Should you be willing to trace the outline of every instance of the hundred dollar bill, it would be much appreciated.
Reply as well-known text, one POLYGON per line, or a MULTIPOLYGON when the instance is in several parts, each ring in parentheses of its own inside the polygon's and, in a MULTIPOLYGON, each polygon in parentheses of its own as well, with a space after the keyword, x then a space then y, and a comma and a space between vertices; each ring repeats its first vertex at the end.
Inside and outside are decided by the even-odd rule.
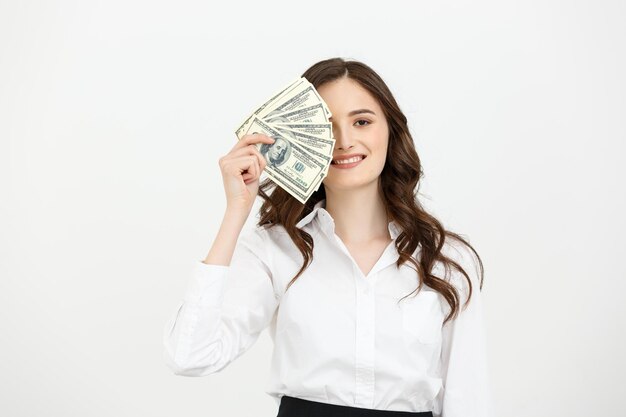
POLYGON ((326 161, 327 158, 332 158, 335 141, 334 139, 323 139, 303 132, 287 129, 282 129, 277 125, 271 125, 274 127, 284 136, 291 141, 300 145, 314 155, 326 161))
POLYGON ((296 94, 303 89, 303 87, 311 84, 304 77, 300 77, 297 81, 293 83, 290 87, 285 89, 279 96, 275 97, 273 101, 268 104, 262 111, 258 116, 258 117, 262 118, 262 114, 266 114, 287 101, 296 94))
POLYGON ((297 144, 284 137, 279 131, 255 116, 253 120, 245 134, 260 133, 274 138, 275 142, 271 144, 259 143, 256 146, 267 162, 265 170, 270 178, 299 201, 304 204, 309 197, 319 186, 326 174, 332 158, 328 157, 322 160, 297 144))
POLYGON ((313 85, 307 81, 297 85, 295 88, 291 89, 278 100, 275 102, 279 103, 276 107, 270 106, 265 107, 258 115, 260 118, 265 119, 270 118, 277 114, 289 112, 308 107, 315 104, 322 103, 326 116, 331 117, 332 115, 322 99, 313 85))
MULTIPOLYGON (((295 135, 291 133, 287 135, 284 134, 278 129, 270 123, 265 122, 257 117, 255 117, 250 128, 246 133, 247 134, 262 133, 269 136, 276 135, 285 140, 303 151, 309 151, 320 163, 330 165, 332 158, 332 153, 325 154, 324 152, 315 151, 315 149, 306 148, 300 143, 289 140, 293 137, 297 138, 301 135, 295 135), (254 126, 255 131, 252 130, 254 126), (260 128, 263 131, 259 131, 260 128)), ((272 148, 274 144, 267 144, 257 143, 257 147, 260 148, 264 145, 267 147, 272 148)), ((332 149, 328 145, 326 149, 332 149)))
POLYGON ((285 113, 278 114, 262 119, 273 124, 312 123, 328 123, 328 118, 324 110, 324 105, 320 103, 309 107, 285 113))
POLYGON ((268 100, 259 107, 248 117, 244 121, 236 131, 236 135, 239 140, 245 133, 253 119, 254 116, 258 115, 262 112, 268 107, 273 108, 281 97, 292 89, 305 82, 307 80, 302 77, 294 80, 288 85, 282 88, 279 92, 275 94, 268 100))
POLYGON ((286 129, 300 131, 319 138, 322 139, 333 139, 332 128, 332 123, 321 123, 317 124, 311 123, 293 123, 289 124, 283 123, 273 123, 277 128, 282 129, 286 129))

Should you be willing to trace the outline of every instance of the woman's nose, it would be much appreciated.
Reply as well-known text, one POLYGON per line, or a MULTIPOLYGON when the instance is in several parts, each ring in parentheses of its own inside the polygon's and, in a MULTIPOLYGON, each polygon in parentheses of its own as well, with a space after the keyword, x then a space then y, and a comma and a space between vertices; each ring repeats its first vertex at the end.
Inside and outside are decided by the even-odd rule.
POLYGON ((344 150, 353 147, 352 140, 350 135, 342 131, 341 127, 333 126, 333 134, 335 141, 335 148, 344 150))

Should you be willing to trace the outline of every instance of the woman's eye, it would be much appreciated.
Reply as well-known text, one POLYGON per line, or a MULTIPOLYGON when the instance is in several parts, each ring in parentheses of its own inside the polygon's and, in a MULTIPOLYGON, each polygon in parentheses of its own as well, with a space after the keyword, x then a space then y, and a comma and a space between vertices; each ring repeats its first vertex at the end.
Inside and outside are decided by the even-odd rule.
MULTIPOLYGON (((354 123, 356 123, 364 122, 368 124, 371 123, 367 120, 361 119, 356 122, 354 123)), ((359 124, 359 126, 364 126, 367 124, 359 124)))

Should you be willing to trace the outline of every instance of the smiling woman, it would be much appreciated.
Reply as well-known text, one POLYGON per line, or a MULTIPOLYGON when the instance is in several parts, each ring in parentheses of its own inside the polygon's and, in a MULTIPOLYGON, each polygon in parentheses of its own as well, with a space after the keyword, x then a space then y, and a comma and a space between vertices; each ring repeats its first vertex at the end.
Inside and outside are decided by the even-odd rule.
POLYGON ((165 360, 177 375, 202 376, 218 372, 250 348, 267 327, 275 343, 267 392, 277 401, 279 417, 314 416, 380 416, 491 417, 492 411, 480 290, 483 279, 482 261, 471 245, 458 234, 448 230, 423 208, 416 196, 422 169, 405 117, 382 78, 365 63, 334 58, 318 62, 303 72, 330 108, 335 144, 332 163, 321 187, 303 204, 269 179, 257 185, 266 161, 254 145, 259 141, 268 145, 271 163, 278 163, 284 148, 279 141, 260 135, 244 136, 220 162, 229 205, 219 232, 205 260, 198 262, 184 299, 164 330, 165 360), (241 233, 256 194, 264 200, 256 228, 241 233), (244 184, 242 172, 254 173, 244 184))
POLYGON ((335 152, 328 175, 323 181, 327 195, 333 190, 339 191, 348 187, 353 187, 359 182, 364 183, 375 184, 384 166, 386 157, 389 133, 387 124, 382 109, 376 99, 356 81, 347 77, 343 77, 336 80, 327 82, 317 88, 320 95, 332 110, 333 116, 329 119, 332 123, 334 136, 336 141, 335 152), (357 138, 359 143, 351 143, 357 138))

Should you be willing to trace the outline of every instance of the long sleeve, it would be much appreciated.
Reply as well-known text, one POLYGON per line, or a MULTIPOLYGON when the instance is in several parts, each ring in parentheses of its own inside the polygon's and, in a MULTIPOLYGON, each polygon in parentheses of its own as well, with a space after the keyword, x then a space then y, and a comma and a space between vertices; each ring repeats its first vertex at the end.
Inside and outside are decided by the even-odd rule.
MULTIPOLYGON (((492 396, 489 378, 486 339, 486 331, 483 312, 483 294, 479 287, 478 270, 478 262, 474 254, 468 248, 464 247, 454 249, 453 258, 463 266, 472 281, 472 296, 466 309, 460 312, 457 318, 448 322, 443 328, 442 361, 443 389, 442 412, 441 417, 493 417, 493 411, 492 396)), ((453 283, 460 291, 462 303, 467 299, 469 288, 466 278, 455 269, 453 283)))
POLYGON ((193 376, 204 376, 221 370, 251 347, 271 321, 279 304, 279 299, 275 294, 266 242, 267 232, 260 229, 245 229, 240 235, 229 266, 205 264, 201 261, 197 261, 183 298, 163 329, 164 357, 165 363, 176 375, 193 376))

